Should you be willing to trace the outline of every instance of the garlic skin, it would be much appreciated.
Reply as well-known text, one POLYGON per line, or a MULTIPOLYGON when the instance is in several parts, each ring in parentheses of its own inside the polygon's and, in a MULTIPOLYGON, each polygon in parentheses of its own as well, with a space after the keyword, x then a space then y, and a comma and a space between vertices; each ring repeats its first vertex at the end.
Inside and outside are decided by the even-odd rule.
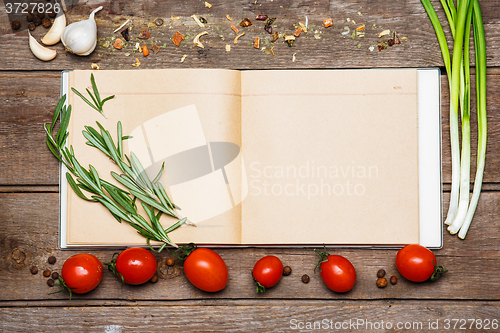
POLYGON ((61 10, 61 12, 55 19, 50 29, 41 40, 43 44, 48 45, 53 45, 57 43, 61 40, 61 36, 66 26, 66 20, 65 15, 61 10))
POLYGON ((56 50, 53 50, 43 46, 36 41, 36 39, 29 34, 29 45, 32 52, 38 59, 45 61, 49 61, 55 58, 57 54, 56 50))
POLYGON ((89 19, 76 22, 66 26, 61 36, 61 40, 67 51, 82 56, 87 56, 93 52, 97 44, 97 27, 93 15, 104 7, 100 6, 90 13, 89 19))

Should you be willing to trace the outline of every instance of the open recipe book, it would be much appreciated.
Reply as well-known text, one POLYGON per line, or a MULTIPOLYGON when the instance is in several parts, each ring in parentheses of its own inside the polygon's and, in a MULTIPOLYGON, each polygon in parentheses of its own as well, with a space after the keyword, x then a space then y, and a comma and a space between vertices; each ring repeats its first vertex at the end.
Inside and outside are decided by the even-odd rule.
MULTIPOLYGON (((173 202, 182 209, 177 211, 198 226, 181 226, 169 236, 177 244, 193 242, 206 245, 306 246, 323 244, 345 246, 394 246, 416 243, 435 248, 441 245, 440 85, 438 69, 296 70, 161 69, 155 70, 93 71, 101 96, 117 95, 104 105, 105 118, 70 91, 71 86, 83 93, 90 84, 90 71, 63 72, 62 92, 68 94, 68 103, 73 106, 68 140, 82 166, 94 165, 102 178, 116 184, 109 171, 119 171, 112 161, 97 149, 86 145, 82 132, 86 124, 95 127, 98 120, 116 139, 116 123, 121 120, 124 135, 133 136, 124 142, 124 154, 135 153, 152 180, 165 162, 161 181, 173 202)), ((119 223, 101 204, 84 201, 68 188, 63 167, 61 177, 61 248, 81 248, 99 246, 145 246, 145 239, 126 223, 119 223)), ((163 215, 160 222, 166 227, 174 223, 176 219, 163 215)))

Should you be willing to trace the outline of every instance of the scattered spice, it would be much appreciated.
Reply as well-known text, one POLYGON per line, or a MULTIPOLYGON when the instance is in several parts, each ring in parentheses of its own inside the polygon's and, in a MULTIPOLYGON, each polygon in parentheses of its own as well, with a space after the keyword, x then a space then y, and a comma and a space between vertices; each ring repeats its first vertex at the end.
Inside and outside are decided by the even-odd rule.
POLYGON ((125 29, 121 31, 121 34, 126 41, 129 41, 130 40, 129 35, 129 27, 125 28, 125 29))
POLYGON ((370 52, 373 52, 376 46, 373 45, 369 47, 370 52))
POLYGON ((233 21, 233 20, 229 15, 228 13, 226 16, 226 17, 229 21, 233 21))
POLYGON ((213 6, 211 4, 205 1, 204 5, 205 3, 205 7, 211 8, 213 6))
POLYGON ((382 277, 383 278, 378 278, 376 282, 377 287, 382 288, 386 287, 387 286, 387 282, 388 282, 386 278, 382 277))
POLYGON ((387 30, 383 30, 383 31, 379 33, 378 37, 380 38, 386 35, 389 35, 390 34, 390 30, 388 28, 387 30))
POLYGON ((143 56, 145 57, 149 55, 149 51, 146 45, 143 45, 142 50, 143 56))
POLYGON ((272 25, 276 19, 277 18, 268 18, 264 27, 264 30, 270 34, 274 33, 272 31, 272 25))
POLYGON ((91 66, 91 68, 95 70, 99 70, 100 68, 100 66, 96 63, 92 63, 91 66))
POLYGON ((138 59, 139 58, 135 58, 136 62, 133 64, 132 65, 132 66, 137 67, 139 67, 141 64, 138 59))
POLYGON ((28 13, 26 16, 26 18, 28 22, 32 22, 34 17, 34 15, 32 13, 28 13))
POLYGON ((291 267, 289 266, 285 266, 283 270, 283 275, 286 276, 290 275, 292 271, 291 267))
POLYGON ((267 15, 260 14, 256 16, 256 20, 265 21, 267 19, 267 15))
POLYGON ((393 285, 397 284, 397 277, 395 276, 391 276, 390 281, 391 284, 393 285))
POLYGON ((31 21, 28 25, 28 29, 31 31, 33 31, 36 27, 36 25, 32 22, 31 21))
POLYGON ((11 26, 13 30, 17 30, 20 29, 21 26, 20 21, 16 20, 14 20, 13 22, 12 20, 11 26))
POLYGON ((379 41, 378 44, 378 50, 380 51, 384 49, 388 49, 387 48, 388 45, 386 41, 379 41))
POLYGON ((200 16, 199 18, 200 22, 204 24, 208 23, 208 22, 205 18, 200 16))
POLYGON ((245 36, 245 32, 242 33, 235 37, 234 42, 234 44, 237 44, 239 38, 243 36, 244 34, 245 36))
POLYGON ((194 14, 192 15, 191 16, 198 25, 198 26, 203 28, 205 27, 204 23, 201 22, 199 18, 195 15, 194 14))
POLYGON ((302 282, 306 284, 309 283, 310 279, 310 277, 306 274, 304 274, 301 278, 302 282))
POLYGON ((296 60, 296 51, 292 56, 292 62, 295 62, 296 60))
POLYGON ((50 270, 44 270, 43 273, 44 278, 45 277, 49 277, 51 274, 50 270))
POLYGON ((365 29, 365 25, 363 24, 359 26, 356 28, 356 31, 363 31, 365 29))
POLYGON ((307 26, 305 25, 301 22, 298 23, 298 24, 305 34, 306 32, 307 34, 307 26))
POLYGON ((237 35, 239 33, 239 29, 233 24, 231 24, 231 28, 237 35))
POLYGON ((48 279, 47 281, 47 285, 50 287, 52 287, 54 284, 54 280, 52 279, 48 279))
POLYGON ((276 31, 273 35, 273 39, 270 41, 273 43, 277 41, 280 37, 279 33, 277 32, 276 31))
POLYGON ((350 28, 348 26, 344 26, 344 32, 340 33, 343 35, 344 35, 344 36, 349 34, 350 32, 350 28))
POLYGON ((231 46, 228 44, 226 44, 225 48, 226 52, 230 52, 231 50, 231 46))
POLYGON ((137 37, 140 39, 149 39, 150 37, 150 31, 148 30, 142 30, 141 34, 137 37))
POLYGON ((244 18, 240 23, 240 26, 243 27, 248 27, 252 25, 252 23, 248 18, 244 18))
POLYGON ((275 56, 274 49, 274 45, 273 45, 270 50, 272 55, 275 56))
POLYGON ((116 39, 113 45, 114 48, 119 49, 119 50, 123 48, 124 44, 122 40, 118 38, 119 39, 116 39))
POLYGON ((387 272, 383 269, 380 269, 377 273, 377 277, 380 278, 384 277, 386 273, 387 272))
POLYGON ((36 274, 38 273, 38 268, 36 266, 32 266, 30 269, 31 274, 35 275, 36 274))
POLYGON ((325 28, 327 28, 333 26, 333 23, 331 18, 324 20, 323 23, 325 28))
POLYGON ((164 20, 161 18, 157 18, 156 20, 155 18, 154 24, 157 26, 162 26, 164 24, 164 20))
POLYGON ((253 46, 254 48, 259 49, 260 47, 260 39, 261 38, 257 37, 254 39, 253 46))
POLYGON ((47 28, 51 27, 52 23, 52 22, 48 17, 44 17, 42 20, 42 25, 46 28, 47 28))
POLYGON ((172 39, 173 42, 176 46, 180 46, 180 44, 185 38, 185 36, 178 31, 177 30, 172 39))
POLYGON ((170 258, 166 260, 167 267, 168 266, 174 266, 175 262, 176 261, 172 258, 170 258))
POLYGON ((200 37, 201 37, 208 34, 208 32, 206 31, 204 31, 195 36, 195 38, 193 40, 193 44, 198 47, 203 48, 204 48, 204 45, 199 41, 200 37))
POLYGON ((393 37, 387 41, 388 45, 388 46, 392 46, 396 44, 401 44, 401 42, 398 36, 397 35, 396 31, 393 32, 393 37))
POLYGON ((180 20, 180 17, 173 17, 173 15, 170 19, 171 21, 175 21, 180 20))
POLYGON ((295 36, 293 35, 285 35, 285 40, 290 48, 291 47, 292 47, 295 40, 295 36))
POLYGON ((155 53, 153 54, 157 54, 160 50, 160 47, 155 44, 154 43, 151 47, 151 50, 155 53))
POLYGON ((151 279, 149 281, 152 283, 156 283, 158 280, 158 275, 155 273, 151 279))
POLYGON ((51 278, 55 280, 58 279, 59 275, 59 274, 58 272, 54 272, 51 274, 51 278))
POLYGON ((183 63, 187 57, 186 53, 185 56, 184 54, 181 58, 181 63, 183 63))
POLYGON ((298 28, 295 33, 294 35, 295 37, 299 37, 302 31, 302 29, 300 28, 298 28))

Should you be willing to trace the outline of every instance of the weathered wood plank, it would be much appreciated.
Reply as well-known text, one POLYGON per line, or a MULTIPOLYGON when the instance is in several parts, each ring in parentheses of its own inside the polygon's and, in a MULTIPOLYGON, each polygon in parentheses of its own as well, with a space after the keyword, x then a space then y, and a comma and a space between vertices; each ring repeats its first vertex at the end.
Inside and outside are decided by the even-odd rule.
MULTIPOLYGON (((252 1, 225 1, 217 3, 211 8, 205 7, 203 1, 194 0, 184 1, 83 1, 69 11, 67 17, 70 22, 82 19, 95 7, 102 4, 105 9, 96 15, 100 41, 96 51, 88 57, 78 57, 65 52, 61 43, 53 47, 59 54, 55 60, 48 62, 39 61, 30 53, 26 31, 12 33, 5 16, 1 23, 0 47, 0 69, 28 70, 41 69, 59 70, 81 68, 90 68, 91 63, 97 63, 104 69, 133 68, 132 64, 138 56, 142 64, 140 68, 181 67, 254 68, 346 68, 442 66, 441 54, 433 28, 419 0, 377 3, 367 0, 352 0, 344 2, 300 0, 252 1), (308 15, 310 31, 297 39, 293 47, 288 47, 282 40, 275 45, 273 57, 253 48, 252 42, 255 37, 270 40, 270 35, 263 31, 264 23, 255 21, 253 26, 241 30, 246 32, 237 45, 233 44, 234 33, 230 28, 231 22, 237 24, 245 17, 254 18, 256 14, 266 14, 277 17, 275 30, 293 34, 296 24, 308 15), (136 42, 143 42, 135 36, 159 15, 166 20, 163 26, 150 28, 153 38, 146 42, 150 46, 154 41, 158 46, 167 45, 157 55, 153 54, 145 58, 133 51, 136 42), (397 30, 405 38, 401 46, 395 46, 381 52, 370 52, 369 47, 378 45, 378 33, 383 29, 397 30), (129 17, 134 20, 133 38, 120 52, 112 47, 112 37, 121 37, 112 31, 129 17), (342 35, 345 26, 349 26, 352 31, 361 24, 366 25, 364 38, 351 39, 350 34, 342 35), (205 49, 194 47, 192 42, 194 35, 204 30, 210 33, 204 37, 205 49), (177 29, 188 37, 178 49, 170 40, 177 29), (207 28, 199 28, 189 16, 193 14, 205 16, 209 23, 207 28), (324 29, 322 21, 331 17, 336 24, 332 27, 324 29), (232 46, 231 52, 224 51, 226 43, 232 46), (180 60, 184 53, 188 56, 183 64, 180 60), (228 14, 235 20, 230 22, 225 18, 228 14), (172 16, 181 18, 176 21, 169 20, 172 16), (314 37, 316 29, 319 33, 320 39, 314 37), (296 52, 296 61, 292 63, 292 56, 296 52), (111 41, 107 47, 102 46, 111 41)), ((488 48, 488 66, 500 66, 500 30, 497 16, 498 2, 493 0, 481 1, 488 48)), ((444 14, 438 1, 433 1, 441 19, 445 22, 444 14)), ((33 33, 39 39, 46 31, 40 26, 33 33)), ((269 49, 271 45, 263 44, 269 49)))
MULTIPOLYGON (((411 283, 400 276, 395 267, 396 250, 380 249, 340 249, 331 251, 349 258, 357 270, 357 282, 353 290, 345 294, 336 294, 327 289, 320 279, 319 272, 313 272, 318 256, 310 249, 248 248, 216 249, 228 265, 230 278, 226 289, 221 292, 212 294, 199 291, 189 283, 182 272, 181 262, 176 263, 177 270, 169 278, 161 279, 155 284, 121 287, 120 283, 109 273, 105 272, 103 280, 97 289, 88 294, 73 296, 77 299, 92 300, 164 300, 265 298, 264 299, 465 299, 500 300, 500 290, 497 285, 500 266, 500 255, 498 248, 500 237, 496 231, 500 226, 500 192, 484 192, 481 197, 476 215, 466 240, 462 241, 444 231, 444 249, 435 251, 439 264, 450 270, 436 283, 411 283), (292 275, 283 278, 279 284, 262 295, 256 295, 250 272, 259 257, 274 254, 293 269, 292 275), (375 285, 377 271, 383 267, 389 276, 394 275, 400 279, 396 285, 380 289, 375 285), (305 273, 312 278, 309 284, 302 284, 301 277, 305 273), (488 273, 483 272, 488 266, 488 273)), ((58 218, 58 194, 20 193, 16 194, 0 194, 0 220, 2 224, 0 231, 0 265, 3 269, 0 279, 0 300, 56 300, 67 299, 68 295, 63 293, 48 295, 56 289, 48 287, 41 273, 44 269, 59 271, 65 259, 77 252, 57 250, 58 218), (47 259, 51 254, 59 259, 54 266, 48 264, 47 259), (29 270, 33 264, 40 269, 38 275, 32 275, 29 270)), ((114 250, 85 251, 95 254, 103 263, 109 261, 114 250)), ((163 262, 170 256, 165 251, 157 255, 158 262, 163 262)), ((163 273, 165 267, 160 265, 163 273)))
MULTIPOLYGON (((53 111, 59 97, 60 74, 56 72, 0 72, 0 100, 5 101, 0 111, 0 171, 0 185, 58 185, 58 166, 57 162, 45 145, 45 134, 42 124, 51 121, 53 111)), ((488 134, 487 161, 484 176, 484 182, 500 183, 500 169, 496 166, 500 165, 500 120, 498 116, 500 109, 500 74, 493 69, 488 76, 488 134)), ((451 162, 449 136, 449 101, 447 77, 442 76, 442 155, 443 183, 451 183, 451 162)), ((475 111, 473 111, 471 122, 472 162, 476 161, 477 129, 475 111)), ((473 177, 475 172, 474 162, 471 169, 473 177)), ((475 99, 473 95, 473 104, 475 99)))
POLYGON ((202 304, 193 306, 154 306, 98 307, 0 308, 0 327, 6 332, 31 332, 35 331, 66 332, 111 332, 115 333, 128 332, 163 332, 173 330, 177 332, 281 332, 298 330, 306 332, 318 330, 350 332, 411 331, 457 331, 464 322, 452 321, 464 319, 466 332, 497 332, 500 313, 500 304, 496 302, 470 302, 454 304, 442 302, 380 302, 376 304, 372 302, 352 301, 319 302, 285 301, 275 304, 261 301, 256 304, 233 306, 207 306, 202 304))

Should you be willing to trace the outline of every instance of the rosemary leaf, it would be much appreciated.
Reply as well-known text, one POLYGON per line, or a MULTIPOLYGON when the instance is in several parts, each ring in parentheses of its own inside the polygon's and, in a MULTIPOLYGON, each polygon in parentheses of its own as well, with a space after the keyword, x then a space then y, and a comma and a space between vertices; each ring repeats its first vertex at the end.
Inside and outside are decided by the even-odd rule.
POLYGON ((164 169, 165 162, 163 162, 160 170, 157 175, 152 182, 154 184, 156 184, 159 180, 163 173, 164 169))
POLYGON ((76 194, 81 198, 88 201, 93 201, 93 200, 88 198, 83 194, 78 186, 69 172, 66 173, 66 178, 69 184, 75 193, 76 194))
MULTIPOLYGON (((97 105, 100 110, 100 104, 92 94, 88 88, 86 88, 86 90, 88 94, 91 98, 95 105, 97 105)), ((101 111, 102 110, 98 111, 101 112, 101 111)))
MULTIPOLYGON (((90 79, 93 90, 96 97, 97 101, 100 101, 100 97, 95 80, 93 73, 91 73, 91 75, 90 79)), ((96 102, 96 104, 102 107, 102 104, 96 102)), ((89 95, 91 95, 90 93, 89 91, 89 95)))
POLYGON ((135 196, 140 200, 145 203, 171 216, 176 217, 176 215, 169 209, 157 203, 157 202, 141 193, 142 192, 135 191, 131 189, 130 193, 135 196))
POLYGON ((117 124, 117 136, 118 156, 120 156, 120 159, 123 155, 123 145, 122 140, 123 142, 122 135, 122 125, 120 121, 118 121, 117 124))
POLYGON ((187 218, 185 217, 177 222, 168 228, 164 230, 167 234, 181 226, 181 225, 187 221, 187 218))
POLYGON ((54 113, 49 131, 50 133, 52 128, 53 129, 59 117, 61 109, 62 109, 66 100, 66 95, 63 95, 58 102, 58 103, 54 112, 54 113))
POLYGON ((98 108, 95 106, 86 98, 79 92, 75 89, 76 88, 71 87, 71 90, 77 95, 85 102, 94 109, 99 112, 100 112, 98 108))

